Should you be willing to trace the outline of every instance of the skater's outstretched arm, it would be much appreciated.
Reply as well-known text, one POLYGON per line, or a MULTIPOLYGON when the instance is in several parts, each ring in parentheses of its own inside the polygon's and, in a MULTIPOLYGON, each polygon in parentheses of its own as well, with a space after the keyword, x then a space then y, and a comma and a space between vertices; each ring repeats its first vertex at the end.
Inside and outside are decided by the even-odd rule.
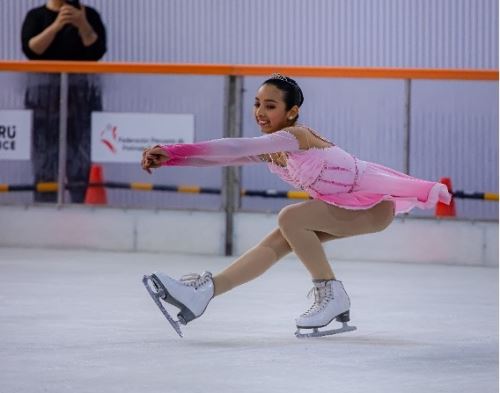
POLYGON ((145 170, 162 166, 219 166, 242 165, 252 163, 262 162, 258 155, 282 152, 291 152, 300 150, 299 142, 293 134, 285 130, 281 130, 268 135, 251 138, 226 138, 189 144, 179 144, 158 146, 148 149, 144 152, 142 165, 145 170))

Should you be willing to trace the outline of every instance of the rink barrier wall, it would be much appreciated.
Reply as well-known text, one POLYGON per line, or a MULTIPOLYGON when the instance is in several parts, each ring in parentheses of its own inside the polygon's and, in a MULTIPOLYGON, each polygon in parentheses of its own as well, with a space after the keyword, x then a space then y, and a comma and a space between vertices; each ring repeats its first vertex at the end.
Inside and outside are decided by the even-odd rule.
MULTIPOLYGON (((122 209, 76 205, 66 205, 58 208, 53 206, 0 206, 0 247, 15 247, 101 250, 133 252, 183 253, 189 254, 224 255, 225 239, 225 212, 169 210, 122 209)), ((399 217, 384 232, 336 240, 325 244, 328 257, 333 260, 374 261, 409 263, 432 263, 456 265, 489 266, 497 267, 499 242, 498 222, 451 219, 439 219, 399 217)), ((234 214, 234 228, 233 237, 235 256, 240 255, 256 244, 277 225, 277 214, 239 212, 234 214)))

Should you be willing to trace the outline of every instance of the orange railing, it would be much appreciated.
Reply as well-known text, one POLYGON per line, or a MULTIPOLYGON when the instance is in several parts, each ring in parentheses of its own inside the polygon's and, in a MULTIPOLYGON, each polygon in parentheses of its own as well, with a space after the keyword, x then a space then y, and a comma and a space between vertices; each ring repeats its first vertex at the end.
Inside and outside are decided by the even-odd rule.
POLYGON ((370 78, 379 79, 428 79, 451 80, 499 80, 499 70, 459 69, 394 68, 331 67, 325 66, 298 66, 276 65, 246 65, 214 64, 178 64, 156 63, 106 62, 47 61, 0 61, 0 71, 62 73, 115 73, 138 74, 186 74, 209 75, 266 76, 274 72, 280 72, 286 75, 304 77, 370 78))

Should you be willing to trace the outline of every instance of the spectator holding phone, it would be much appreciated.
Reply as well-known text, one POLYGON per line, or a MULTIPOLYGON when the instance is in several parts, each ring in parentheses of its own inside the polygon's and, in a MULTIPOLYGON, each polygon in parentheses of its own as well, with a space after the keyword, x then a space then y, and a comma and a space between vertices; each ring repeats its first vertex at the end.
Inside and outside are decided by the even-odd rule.
MULTIPOLYGON (((25 17, 21 33, 22 49, 29 60, 59 60, 96 61, 101 59, 106 51, 106 31, 100 16, 96 10, 82 4, 77 0, 48 0, 45 5, 30 10, 25 17)), ((71 201, 78 203, 84 201, 90 166, 90 120, 92 111, 102 110, 101 95, 97 77, 91 75, 71 74, 69 80, 68 105, 68 145, 67 178, 70 183, 82 185, 70 189, 71 201)), ((49 182, 57 180, 57 164, 58 160, 60 80, 58 74, 29 74, 28 79, 28 88, 26 92, 25 103, 26 107, 34 111, 33 161, 35 182, 49 182)), ((56 202, 56 193, 35 193, 35 202, 56 202)))

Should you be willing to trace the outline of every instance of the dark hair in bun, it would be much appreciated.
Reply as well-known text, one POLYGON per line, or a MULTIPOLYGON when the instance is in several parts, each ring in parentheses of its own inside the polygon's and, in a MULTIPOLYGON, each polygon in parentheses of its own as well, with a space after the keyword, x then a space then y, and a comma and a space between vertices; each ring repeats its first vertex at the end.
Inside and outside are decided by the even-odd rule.
POLYGON ((283 91, 284 101, 286 105, 286 109, 289 110, 295 105, 299 107, 301 106, 304 100, 304 97, 301 89, 295 80, 280 74, 272 74, 270 78, 264 81, 262 85, 270 84, 276 87, 280 90, 283 91))

